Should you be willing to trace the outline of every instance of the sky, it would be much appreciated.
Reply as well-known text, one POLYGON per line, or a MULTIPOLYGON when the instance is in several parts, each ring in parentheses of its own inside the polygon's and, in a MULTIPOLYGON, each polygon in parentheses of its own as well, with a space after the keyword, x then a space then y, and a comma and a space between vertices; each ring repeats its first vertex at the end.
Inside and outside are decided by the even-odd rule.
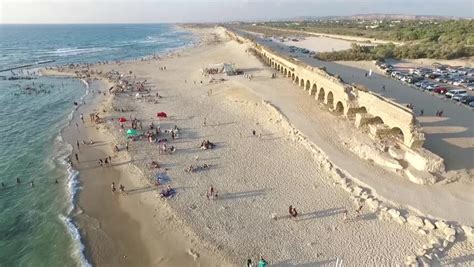
POLYGON ((329 16, 379 13, 389 14, 434 15, 466 17, 474 18, 474 0, 207 0, 83 0, 0 0, 0 23, 165 23, 198 22, 254 21, 283 19, 304 16, 329 16))

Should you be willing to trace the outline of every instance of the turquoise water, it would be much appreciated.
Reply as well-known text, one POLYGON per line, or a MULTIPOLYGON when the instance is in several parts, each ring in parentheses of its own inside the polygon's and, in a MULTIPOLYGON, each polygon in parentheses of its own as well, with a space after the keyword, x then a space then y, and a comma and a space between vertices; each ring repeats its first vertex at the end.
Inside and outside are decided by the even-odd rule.
MULTIPOLYGON (((79 188, 77 180, 78 173, 66 167, 65 160, 71 148, 63 143, 59 135, 60 130, 67 125, 74 107, 73 101, 79 102, 86 93, 87 89, 83 81, 64 78, 36 77, 30 80, 8 80, 9 77, 27 75, 27 71, 0 72, 0 182, 4 183, 5 187, 0 187, 0 266, 89 266, 88 260, 84 258, 81 240, 70 214, 74 206, 74 195, 79 188), (21 184, 16 184, 16 178, 21 179, 21 184)), ((0 69, 8 68, 43 60, 55 60, 54 65, 60 64, 130 59, 161 53, 192 43, 192 36, 188 33, 179 31, 168 25, 43 25, 39 26, 25 25, 0 26, 0 69)))

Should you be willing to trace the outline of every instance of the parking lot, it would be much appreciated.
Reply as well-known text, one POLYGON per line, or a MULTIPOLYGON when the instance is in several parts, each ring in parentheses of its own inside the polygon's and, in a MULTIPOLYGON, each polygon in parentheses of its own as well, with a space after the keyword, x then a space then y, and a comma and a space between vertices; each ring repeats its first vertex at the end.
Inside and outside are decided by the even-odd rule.
POLYGON ((437 95, 460 103, 470 107, 474 107, 474 68, 464 67, 455 67, 447 65, 436 65, 429 68, 427 67, 414 67, 410 68, 404 67, 400 67, 380 62, 376 62, 377 67, 387 75, 416 89, 437 95))

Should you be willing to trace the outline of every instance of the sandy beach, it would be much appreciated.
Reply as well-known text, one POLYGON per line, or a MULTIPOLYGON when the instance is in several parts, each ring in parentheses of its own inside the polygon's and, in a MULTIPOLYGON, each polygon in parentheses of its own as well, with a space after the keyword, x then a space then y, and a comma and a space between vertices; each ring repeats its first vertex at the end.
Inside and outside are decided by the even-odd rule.
MULTIPOLYGON (((292 92, 304 93, 282 77, 271 79, 272 70, 246 51, 246 47, 226 38, 222 28, 193 30, 202 40, 200 45, 177 52, 163 58, 92 66, 103 73, 117 71, 135 82, 144 82, 149 92, 136 99, 135 92, 108 94, 106 79, 92 82, 90 101, 76 111, 70 126, 62 134, 73 147, 73 163, 80 172, 81 189, 75 219, 85 240, 87 255, 96 266, 242 266, 248 258, 255 262, 261 254, 272 266, 333 266, 339 261, 348 266, 396 266, 412 262, 413 257, 434 254, 434 262, 444 265, 471 264, 470 255, 474 248, 473 242, 464 238, 444 244, 447 229, 416 228, 410 224, 397 221, 396 211, 404 215, 423 216, 431 214, 433 223, 439 218, 451 221, 450 212, 443 213, 426 204, 417 210, 410 209, 411 205, 397 199, 386 199, 383 194, 394 189, 369 190, 370 185, 341 175, 346 170, 337 168, 326 157, 348 152, 348 143, 369 143, 361 133, 357 134, 337 116, 327 113, 313 113, 319 129, 311 132, 317 133, 322 151, 318 151, 312 143, 295 126, 304 122, 295 114, 307 114, 321 108, 316 105, 310 109, 305 101, 293 102, 289 96, 286 104, 295 108, 290 112, 280 112, 286 105, 279 105, 271 96, 283 99, 292 92), (172 153, 159 153, 160 144, 148 142, 146 138, 130 142, 128 153, 125 148, 125 130, 131 128, 130 118, 137 118, 142 125, 138 131, 145 132, 152 123, 163 131, 158 137, 177 149, 172 153), (234 63, 245 72, 254 75, 254 79, 220 74, 203 77, 202 68, 223 62, 234 63), (161 199, 159 193, 169 185, 175 192, 174 197, 161 199), (111 192, 111 182, 125 185, 125 194, 111 192), (98 112, 103 122, 97 125, 88 119, 91 112, 98 112), (110 155, 112 159, 110 166, 99 167, 98 160, 110 155), (204 139, 216 144, 213 149, 201 150, 200 145, 204 139), (217 199, 208 199, 205 193, 211 185, 217 192, 217 199), (175 140, 163 130, 173 129, 176 125, 180 133, 175 140), (287 210, 291 204, 299 215, 292 219, 287 210), (207 166, 190 173, 183 171, 190 166, 207 166), (152 183, 158 173, 164 178, 158 187, 152 183), (166 119, 156 118, 157 112, 167 112, 166 119), (364 198, 353 193, 358 189, 366 192, 364 198), (122 129, 118 117, 128 118, 122 129), (161 168, 150 168, 151 161, 156 161, 161 168), (94 145, 82 145, 82 141, 94 140, 94 145), (120 152, 113 153, 113 145, 118 144, 120 152), (433 252, 440 246, 444 248, 442 254, 433 252), (79 113, 84 113, 85 123, 79 119, 79 113), (125 108, 131 111, 122 112, 116 111, 125 108), (75 152, 80 162, 74 160, 75 152)), ((396 179, 393 174, 383 171, 374 172, 370 163, 356 166, 367 175, 396 179)), ((472 215, 458 215, 467 224, 472 223, 472 215)))

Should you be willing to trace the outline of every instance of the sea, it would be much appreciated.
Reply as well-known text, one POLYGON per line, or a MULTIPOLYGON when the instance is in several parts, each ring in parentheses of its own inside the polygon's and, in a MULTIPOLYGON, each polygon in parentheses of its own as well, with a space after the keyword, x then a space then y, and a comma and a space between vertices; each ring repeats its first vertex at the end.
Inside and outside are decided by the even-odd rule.
POLYGON ((77 79, 44 77, 39 75, 37 71, 40 67, 63 66, 73 63, 91 63, 121 60, 136 60, 153 55, 163 54, 192 45, 197 41, 192 34, 169 24, 121 25, 117 24, 109 25, 0 25, 0 182, 0 266, 91 266, 90 261, 85 255, 82 239, 74 220, 75 200, 81 189, 80 174, 66 164, 72 148, 61 139, 60 131, 70 123, 74 109, 73 102, 81 102, 88 95, 88 86, 86 82, 77 79), (31 66, 13 70, 1 71, 25 65, 31 66), (55 61, 45 64, 37 63, 55 61))

